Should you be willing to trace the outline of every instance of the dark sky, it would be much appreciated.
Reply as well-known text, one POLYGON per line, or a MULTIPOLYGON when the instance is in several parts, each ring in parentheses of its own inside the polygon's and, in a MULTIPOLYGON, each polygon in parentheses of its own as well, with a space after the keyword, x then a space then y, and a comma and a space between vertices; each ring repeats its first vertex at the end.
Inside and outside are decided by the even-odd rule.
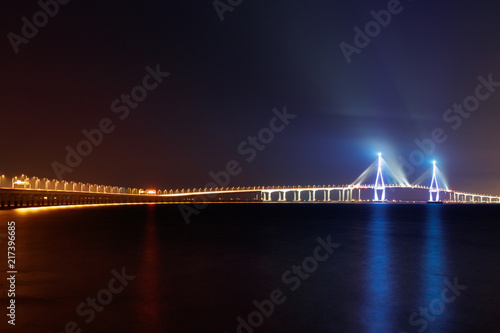
MULTIPOLYGON (((473 107, 479 75, 500 82, 500 5, 493 2, 415 0, 402 2, 388 24, 347 62, 340 48, 342 42, 354 45, 355 26, 365 29, 365 24, 374 19, 370 12, 388 9, 388 1, 364 1, 246 0, 225 15, 222 23, 211 1, 72 1, 59 7, 58 12, 33 36, 17 46, 18 54, 9 40, 9 32, 22 36, 23 16, 33 23, 33 15, 42 9, 36 1, 6 1, 0 24, 4 37, 0 44, 1 56, 2 147, 0 171, 11 176, 23 173, 33 176, 56 178, 53 161, 66 164, 66 145, 75 148, 85 137, 81 131, 96 129, 103 118, 109 118, 114 128, 72 171, 64 174, 63 179, 113 185, 164 188, 201 187, 210 180, 209 171, 221 171, 231 159, 238 161, 243 169, 239 175, 231 177, 229 186, 343 184, 351 183, 382 151, 388 161, 408 158, 418 147, 414 140, 428 140, 434 128, 442 128, 447 136, 410 175, 409 180, 417 178, 436 160, 453 188, 467 191, 500 194, 499 119, 500 91, 479 90, 485 100, 458 125, 458 114, 450 110, 448 123, 443 118, 446 110, 467 100, 473 107), (275 108, 281 111, 286 106, 288 113, 297 115, 250 163, 237 151, 241 143, 268 126, 275 108), (149 65, 154 70, 158 64, 161 71, 171 73, 122 119, 111 108, 112 102, 142 83, 149 65)), ((44 15, 35 15, 43 23, 44 15)))

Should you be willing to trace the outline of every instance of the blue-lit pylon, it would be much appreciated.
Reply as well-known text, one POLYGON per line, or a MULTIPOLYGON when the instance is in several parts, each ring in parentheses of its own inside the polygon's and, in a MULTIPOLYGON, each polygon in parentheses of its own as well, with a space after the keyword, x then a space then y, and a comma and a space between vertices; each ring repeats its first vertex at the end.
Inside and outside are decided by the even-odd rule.
POLYGON ((433 174, 430 187, 429 189, 430 199, 428 200, 433 201, 439 201, 439 188, 437 178, 437 172, 436 161, 433 161, 433 174), (433 197, 433 193, 435 193, 435 200, 433 197))
POLYGON ((378 168, 376 180, 374 188, 374 201, 385 201, 385 185, 382 173, 382 160, 381 153, 379 153, 378 166, 378 168), (379 196, 378 193, 381 189, 381 197, 379 200, 379 196))

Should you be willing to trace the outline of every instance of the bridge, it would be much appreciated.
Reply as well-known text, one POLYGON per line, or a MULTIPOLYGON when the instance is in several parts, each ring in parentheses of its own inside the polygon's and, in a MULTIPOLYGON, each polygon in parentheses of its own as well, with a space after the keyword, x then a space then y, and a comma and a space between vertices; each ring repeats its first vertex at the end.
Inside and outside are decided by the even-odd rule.
POLYGON ((353 183, 344 185, 284 186, 222 187, 161 190, 130 188, 94 184, 43 178, 29 177, 25 174, 8 179, 5 175, 0 176, 0 209, 31 207, 81 205, 160 203, 183 203, 190 202, 197 203, 220 202, 335 202, 339 203, 356 202, 424 202, 439 203, 443 202, 456 203, 500 203, 500 196, 456 191, 448 188, 435 162, 429 171, 430 186, 418 184, 426 179, 426 174, 422 175, 414 184, 410 184, 403 173, 390 167, 379 152, 378 158, 353 183), (397 199, 387 200, 388 191, 395 194, 395 190, 428 193, 428 200, 397 199), (371 184, 367 183, 371 178, 371 174, 375 175, 375 182, 371 184))

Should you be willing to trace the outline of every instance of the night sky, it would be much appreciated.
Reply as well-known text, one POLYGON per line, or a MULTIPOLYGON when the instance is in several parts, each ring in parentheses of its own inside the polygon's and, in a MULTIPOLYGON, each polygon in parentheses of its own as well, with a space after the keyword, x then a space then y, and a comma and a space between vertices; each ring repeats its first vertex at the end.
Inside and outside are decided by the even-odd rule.
MULTIPOLYGON (((401 158, 415 161, 409 180, 415 179, 429 168, 434 158, 453 189, 483 193, 500 194, 499 120, 500 84, 477 88, 481 78, 500 83, 500 5, 493 2, 461 1, 363 1, 247 0, 223 13, 223 22, 211 1, 74 1, 60 5, 53 17, 35 14, 42 9, 36 1, 9 1, 4 4, 0 26, 4 36, 0 46, 1 65, 2 141, 0 172, 10 176, 25 174, 32 176, 55 178, 54 163, 66 164, 67 146, 74 148, 86 138, 81 131, 97 129, 103 119, 111 119, 105 127, 113 129, 72 170, 64 173, 62 179, 129 187, 172 188, 203 187, 210 179, 209 173, 224 170, 228 161, 235 160, 241 165, 241 174, 231 177, 229 186, 347 184, 355 180, 382 152, 387 160, 396 162, 401 158), (271 118, 286 108, 288 114, 296 116, 255 155, 239 153, 238 148, 249 149, 248 139, 270 126, 271 118), (349 64, 340 46, 343 42, 355 47, 355 26, 364 32, 366 23, 376 20, 370 11, 380 12, 389 8, 394 12, 385 27, 370 31, 370 41, 358 36, 357 42, 366 44, 351 53, 349 64), (428 143, 435 128, 443 129, 433 152, 418 155, 415 139, 428 143), (143 101, 125 103, 122 98, 144 83, 144 77, 158 68, 162 75, 145 81, 150 91, 139 88, 134 91, 143 101), (24 30, 30 37, 23 40, 23 16, 32 23, 34 14, 41 26, 36 34, 28 26, 24 30), (466 100, 473 111, 446 111, 466 100)), ((269 130, 264 130, 262 136, 269 140, 269 130)))

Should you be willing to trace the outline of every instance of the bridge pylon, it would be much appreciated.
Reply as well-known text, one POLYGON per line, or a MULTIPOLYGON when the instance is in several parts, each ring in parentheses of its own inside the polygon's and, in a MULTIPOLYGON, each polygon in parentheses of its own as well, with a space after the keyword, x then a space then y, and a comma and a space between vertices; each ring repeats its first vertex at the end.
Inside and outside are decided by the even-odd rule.
POLYGON ((439 192, 440 192, 438 183, 437 178, 437 172, 436 161, 433 161, 433 173, 431 183, 429 190, 430 199, 428 200, 431 202, 439 202, 439 192))
POLYGON ((378 168, 376 180, 374 188, 374 201, 385 201, 385 183, 383 178, 382 169, 382 160, 381 153, 378 153, 378 168), (381 191, 381 195, 379 200, 379 191, 381 191))

